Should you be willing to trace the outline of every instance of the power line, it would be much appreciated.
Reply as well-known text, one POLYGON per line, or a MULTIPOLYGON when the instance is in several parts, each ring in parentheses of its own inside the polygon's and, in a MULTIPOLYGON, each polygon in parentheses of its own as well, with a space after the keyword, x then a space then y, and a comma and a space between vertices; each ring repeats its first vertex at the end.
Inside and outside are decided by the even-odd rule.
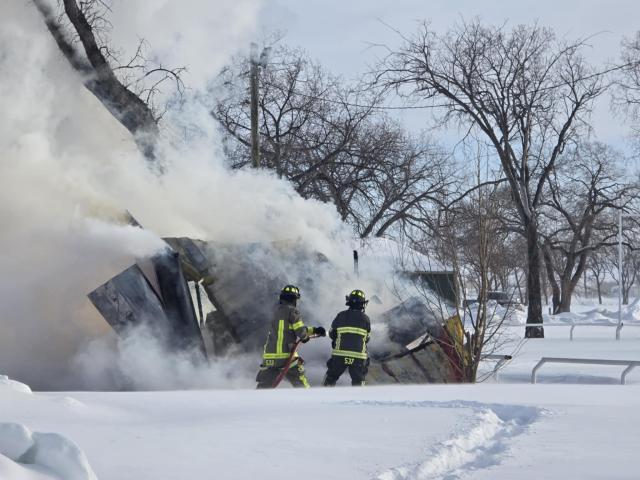
MULTIPOLYGON (((335 100, 329 98, 312 95, 295 90, 292 90, 291 93, 309 99, 350 107, 377 110, 424 110, 448 107, 452 104, 412 105, 397 106, 381 105, 365 105, 351 102, 335 100)), ((632 66, 637 65, 637 62, 629 62, 625 64, 616 66, 575 79, 575 82, 581 82, 590 80, 594 78, 601 77, 613 72, 632 66)), ((539 91, 544 91, 562 87, 565 84, 555 84, 540 89, 539 91)), ((264 84, 276 88, 281 87, 265 81, 264 84)))
MULTIPOLYGON (((449 106, 447 104, 419 105, 391 106, 370 104, 366 105, 350 102, 337 100, 325 97, 322 97, 305 93, 295 90, 291 90, 291 93, 309 99, 345 106, 368 109, 383 110, 420 110, 438 108, 449 106)), ((279 86, 268 82, 263 82, 264 85, 268 85, 275 88, 280 88, 279 86)))

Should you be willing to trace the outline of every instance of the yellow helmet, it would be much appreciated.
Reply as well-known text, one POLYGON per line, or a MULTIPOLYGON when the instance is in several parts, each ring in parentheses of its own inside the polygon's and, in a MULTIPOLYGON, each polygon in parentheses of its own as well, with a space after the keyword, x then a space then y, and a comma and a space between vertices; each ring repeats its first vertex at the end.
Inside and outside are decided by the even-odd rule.
POLYGON ((351 291, 346 297, 346 305, 356 308, 364 308, 368 302, 365 295, 363 291, 358 289, 351 291))
POLYGON ((281 290, 280 297, 281 300, 296 300, 300 298, 300 293, 299 288, 293 285, 287 285, 281 290))

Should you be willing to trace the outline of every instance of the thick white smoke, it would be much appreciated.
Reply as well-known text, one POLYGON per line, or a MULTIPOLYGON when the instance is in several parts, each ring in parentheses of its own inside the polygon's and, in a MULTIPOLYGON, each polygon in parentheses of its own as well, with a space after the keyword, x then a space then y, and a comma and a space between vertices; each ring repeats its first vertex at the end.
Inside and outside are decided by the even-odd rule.
POLYGON ((218 73, 230 56, 249 46, 249 34, 256 29, 261 0, 226 0, 222 1, 198 0, 175 1, 167 0, 111 0, 110 5, 111 32, 114 42, 122 51, 123 57, 131 56, 139 46, 140 40, 144 40, 148 47, 149 59, 168 68, 183 66, 187 68, 186 80, 191 88, 198 90, 204 89, 209 81, 218 73))
POLYGON ((78 374, 74 384, 76 388, 107 390, 115 389, 134 390, 156 390, 202 388, 250 388, 255 386, 254 378, 256 366, 256 359, 254 355, 238 354, 216 359, 205 365, 197 352, 169 353, 153 334, 144 327, 140 327, 125 337, 117 338, 113 334, 96 337, 81 345, 71 361, 71 368, 78 374))
MULTIPOLYGON (((143 335, 119 341, 87 299, 86 294, 134 262, 134 258, 152 255, 164 247, 161 236, 184 236, 230 242, 300 240, 349 270, 349 229, 342 224, 332 206, 301 199, 287 183, 263 172, 229 172, 223 167, 210 117, 191 104, 173 116, 185 124, 196 124, 205 135, 177 148, 175 134, 163 145, 164 175, 152 174, 127 133, 84 87, 62 57, 33 5, 21 0, 5 0, 0 3, 0 225, 0 371, 39 388, 161 388, 192 386, 243 386, 249 377, 231 382, 231 370, 250 371, 246 357, 198 371, 189 371, 189 359, 170 359, 143 335), (119 225, 111 221, 127 209, 133 213, 146 230, 119 225)), ((119 0, 113 3, 113 38, 125 49, 133 48, 138 36, 146 38, 159 62, 187 66, 192 87, 202 88, 236 48, 247 45, 258 9, 256 2, 232 0, 212 2, 193 0, 180 2, 119 0)), ((342 305, 341 299, 352 279, 326 277, 327 291, 314 301, 314 308, 327 310, 327 325, 342 305)))

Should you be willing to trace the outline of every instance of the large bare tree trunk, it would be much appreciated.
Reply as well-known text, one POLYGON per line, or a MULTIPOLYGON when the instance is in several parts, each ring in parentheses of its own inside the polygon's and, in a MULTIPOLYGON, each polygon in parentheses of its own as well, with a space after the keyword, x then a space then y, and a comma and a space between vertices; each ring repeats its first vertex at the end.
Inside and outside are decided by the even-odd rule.
MULTIPOLYGON (((525 302, 526 300, 524 297, 521 286, 521 280, 518 274, 518 269, 516 268, 515 272, 516 284, 520 301, 525 302)), ((545 291, 545 296, 546 294, 546 289, 545 291)))
POLYGON ((535 220, 530 220, 526 230, 527 238, 527 251, 528 273, 527 277, 528 307, 527 324, 540 324, 540 326, 527 326, 525 333, 526 338, 543 338, 544 334, 542 312, 541 286, 540 277, 540 266, 541 262, 537 225, 535 220))
POLYGON ((562 285, 562 291, 558 313, 570 312, 572 297, 575 288, 571 285, 562 285))
POLYGON ((549 246, 546 243, 543 247, 543 256, 545 265, 546 277, 548 282, 551 287, 552 293, 552 313, 555 314, 559 312, 560 305, 561 301, 561 293, 560 288, 556 280, 554 273, 553 266, 553 262, 549 246))
POLYGON ((139 149, 148 160, 155 160, 155 145, 158 133, 158 127, 152 111, 146 103, 134 93, 128 89, 118 80, 96 40, 92 27, 75 0, 63 0, 65 13, 76 32, 84 50, 85 56, 79 54, 75 45, 67 38, 57 17, 44 0, 32 0, 43 17, 46 25, 61 51, 72 67, 83 76, 85 86, 132 135, 139 149))
POLYGON ((631 285, 627 286, 629 287, 623 288, 622 300, 622 304, 624 305, 628 305, 629 303, 629 294, 631 287, 631 285))
MULTIPOLYGON (((561 281, 562 292, 559 312, 570 312, 571 303, 572 297, 578 285, 581 276, 586 277, 587 253, 580 253, 577 268, 575 265, 575 257, 567 258, 567 262, 561 281)), ((586 285, 585 287, 585 294, 586 292, 586 285)))

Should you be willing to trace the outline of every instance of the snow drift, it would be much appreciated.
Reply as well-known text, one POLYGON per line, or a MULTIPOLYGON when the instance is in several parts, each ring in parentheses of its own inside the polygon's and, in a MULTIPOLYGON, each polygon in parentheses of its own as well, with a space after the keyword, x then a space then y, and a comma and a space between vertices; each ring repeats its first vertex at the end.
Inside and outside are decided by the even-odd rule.
POLYGON ((85 454, 72 442, 60 434, 32 432, 22 424, 14 423, 0 423, 0 478, 22 478, 27 479, 48 478, 57 478, 67 480, 98 480, 90 466, 85 454), (45 475, 52 473, 51 477, 45 475))
POLYGON ((23 393, 31 393, 31 390, 29 386, 25 384, 11 379, 5 375, 0 375, 0 391, 4 389, 5 390, 11 390, 23 393))

